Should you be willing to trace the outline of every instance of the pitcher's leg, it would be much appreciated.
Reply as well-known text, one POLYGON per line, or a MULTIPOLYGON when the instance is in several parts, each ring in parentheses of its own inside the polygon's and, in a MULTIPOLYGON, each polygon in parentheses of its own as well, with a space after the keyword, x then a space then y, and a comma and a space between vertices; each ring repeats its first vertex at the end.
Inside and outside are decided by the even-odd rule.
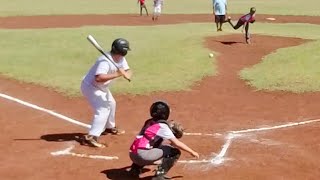
POLYGON ((247 44, 251 44, 250 36, 249 31, 249 23, 247 23, 245 27, 245 34, 246 42, 247 44))
POLYGON ((234 26, 233 27, 235 30, 240 28, 240 27, 245 23, 240 20, 238 20, 237 24, 234 26))

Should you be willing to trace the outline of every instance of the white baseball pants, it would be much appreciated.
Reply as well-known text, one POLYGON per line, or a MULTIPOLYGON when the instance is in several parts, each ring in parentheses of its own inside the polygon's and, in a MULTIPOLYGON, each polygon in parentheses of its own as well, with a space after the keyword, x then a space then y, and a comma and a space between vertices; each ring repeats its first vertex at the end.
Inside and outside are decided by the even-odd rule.
POLYGON ((94 111, 94 116, 92 122, 91 127, 88 134, 91 135, 99 137, 103 131, 107 128, 114 128, 115 126, 115 118, 116 102, 109 89, 105 91, 100 90, 92 85, 88 83, 84 82, 82 82, 81 87, 82 94, 84 95, 90 104, 94 111))

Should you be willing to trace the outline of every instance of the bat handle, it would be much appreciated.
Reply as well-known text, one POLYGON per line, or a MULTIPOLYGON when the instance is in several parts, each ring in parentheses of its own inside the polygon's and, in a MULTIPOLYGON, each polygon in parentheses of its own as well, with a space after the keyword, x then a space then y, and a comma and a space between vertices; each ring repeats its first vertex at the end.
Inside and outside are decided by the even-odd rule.
POLYGON ((127 78, 127 74, 126 71, 118 67, 117 67, 119 72, 120 72, 122 76, 130 82, 131 80, 128 76, 127 78))

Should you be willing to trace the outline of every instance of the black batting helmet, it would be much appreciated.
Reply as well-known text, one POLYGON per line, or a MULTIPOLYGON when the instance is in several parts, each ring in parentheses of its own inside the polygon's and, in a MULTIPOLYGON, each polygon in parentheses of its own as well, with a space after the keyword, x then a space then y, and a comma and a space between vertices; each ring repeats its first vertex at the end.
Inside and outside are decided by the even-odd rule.
POLYGON ((168 104, 166 102, 162 101, 157 101, 153 103, 150 108, 150 113, 151 117, 152 117, 158 120, 162 119, 163 120, 167 120, 169 118, 170 112, 170 108, 168 104))
POLYGON ((111 49, 111 53, 116 54, 118 54, 124 56, 127 54, 128 50, 131 50, 129 46, 129 42, 125 39, 121 38, 118 38, 113 41, 111 49))

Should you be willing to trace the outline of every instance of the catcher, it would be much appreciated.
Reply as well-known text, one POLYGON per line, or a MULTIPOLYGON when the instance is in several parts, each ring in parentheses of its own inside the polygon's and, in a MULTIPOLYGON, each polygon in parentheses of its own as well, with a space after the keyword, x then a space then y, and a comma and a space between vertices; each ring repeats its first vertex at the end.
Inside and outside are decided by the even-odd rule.
POLYGON ((183 129, 180 124, 173 121, 168 121, 170 110, 169 105, 162 101, 157 101, 152 104, 150 108, 150 112, 151 118, 146 121, 140 132, 136 137, 130 148, 130 158, 133 163, 129 172, 131 176, 138 177, 141 172, 143 167, 147 165, 158 165, 156 170, 154 179, 162 180, 166 178, 165 176, 169 170, 173 167, 175 163, 179 158, 181 154, 180 149, 190 153, 193 157, 199 158, 199 154, 190 148, 178 139, 183 136, 183 129))

